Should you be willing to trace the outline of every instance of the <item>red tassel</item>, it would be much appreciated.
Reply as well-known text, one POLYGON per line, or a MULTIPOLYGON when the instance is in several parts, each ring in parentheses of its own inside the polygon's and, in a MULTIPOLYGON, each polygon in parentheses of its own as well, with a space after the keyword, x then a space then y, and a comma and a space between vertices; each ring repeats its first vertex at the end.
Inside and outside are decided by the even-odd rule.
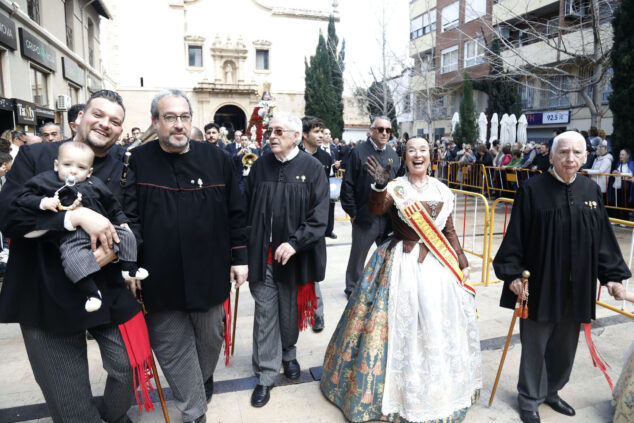
POLYGON ((297 285, 298 326, 300 331, 312 326, 314 323, 314 314, 317 307, 317 301, 315 291, 315 285, 314 281, 310 281, 303 285, 297 285))
POLYGON ((147 326, 141 311, 125 323, 119 325, 119 327, 134 374, 134 390, 140 413, 142 404, 147 412, 155 409, 149 395, 149 391, 154 389, 151 384, 151 378, 154 376, 151 370, 152 351, 151 350, 147 326), (141 395, 139 398, 138 387, 141 387, 141 395))
POLYGON ((591 323, 584 323, 584 331, 586 339, 587 344, 592 358, 594 366, 599 368, 604 375, 609 385, 612 392, 614 390, 612 381, 607 373, 606 368, 610 367, 600 354, 596 348, 592 340, 591 331, 591 323))
POLYGON ((231 306, 230 295, 226 300, 223 305, 225 312, 226 317, 224 327, 225 330, 224 335, 225 344, 224 351, 226 360, 225 361, 225 367, 229 364, 231 345, 232 345, 231 332, 231 306))

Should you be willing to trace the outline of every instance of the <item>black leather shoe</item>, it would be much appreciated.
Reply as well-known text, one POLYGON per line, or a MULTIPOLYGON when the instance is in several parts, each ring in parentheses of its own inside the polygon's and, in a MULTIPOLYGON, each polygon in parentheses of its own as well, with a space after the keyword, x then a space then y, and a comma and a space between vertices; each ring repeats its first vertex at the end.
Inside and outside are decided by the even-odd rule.
POLYGON ((324 328, 324 320, 322 316, 319 316, 315 315, 314 318, 314 323, 312 327, 313 332, 317 332, 315 333, 321 332, 324 328))
POLYGON ((213 394, 213 389, 214 385, 213 380, 213 374, 204 384, 206 400, 208 404, 210 402, 213 394))
POLYGON ((252 394, 251 399, 251 405, 254 407, 262 407, 267 404, 270 398, 270 391, 274 386, 266 386, 257 384, 252 394))
POLYGON ((327 236, 332 239, 337 239, 337 235, 334 233, 332 233, 327 236))
POLYGON ((525 423, 540 423, 540 417, 538 412, 534 411, 532 411, 520 410, 520 417, 522 422, 525 423))
POLYGON ((300 370, 300 366, 297 360, 293 359, 294 360, 287 361, 283 361, 283 364, 284 374, 288 379, 295 380, 299 378, 300 376, 301 371, 300 370))
POLYGON ((206 415, 203 415, 192 421, 184 421, 184 423, 206 423, 206 415))
POLYGON ((576 414, 574 408, 570 406, 570 405, 560 398, 554 401, 546 401, 546 405, 547 404, 555 411, 562 414, 569 416, 573 416, 576 414))

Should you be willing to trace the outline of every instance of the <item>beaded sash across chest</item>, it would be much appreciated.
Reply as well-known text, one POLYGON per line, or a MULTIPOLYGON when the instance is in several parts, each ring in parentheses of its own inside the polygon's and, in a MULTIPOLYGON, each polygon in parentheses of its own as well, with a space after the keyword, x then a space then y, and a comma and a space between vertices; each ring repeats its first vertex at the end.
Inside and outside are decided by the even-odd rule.
POLYGON ((433 201, 426 202, 429 204, 433 212, 431 217, 421 202, 409 197, 407 188, 401 181, 395 180, 388 184, 387 189, 394 201, 395 205, 402 215, 409 227, 415 231, 431 253, 446 267, 453 273, 461 287, 471 294, 475 296, 475 290, 468 280, 462 283, 463 274, 459 266, 458 258, 456 253, 442 232, 439 230, 434 221, 436 210, 439 202, 433 201))

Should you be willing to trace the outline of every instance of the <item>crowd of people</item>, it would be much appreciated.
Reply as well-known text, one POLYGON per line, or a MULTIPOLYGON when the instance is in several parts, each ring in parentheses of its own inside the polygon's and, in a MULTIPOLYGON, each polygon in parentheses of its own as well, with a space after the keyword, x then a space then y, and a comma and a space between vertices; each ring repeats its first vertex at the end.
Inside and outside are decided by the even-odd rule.
MULTIPOLYGON (((214 390, 214 373, 224 345, 225 363, 229 360, 231 306, 230 291, 247 283, 254 301, 252 367, 257 383, 250 397, 253 408, 266 406, 280 375, 295 381, 302 375, 297 344, 301 330, 322 331, 325 323, 320 283, 326 278, 326 237, 334 238, 334 199, 328 180, 344 169, 339 198, 352 223, 352 241, 343 290, 349 301, 326 350, 320 390, 351 421, 462 421, 482 389, 481 353, 471 269, 453 226, 454 193, 430 172, 433 160, 503 166, 516 165, 539 169, 549 159, 541 174, 519 187, 507 235, 494 261, 495 273, 505 281, 500 306, 513 307, 518 296, 528 302, 530 311, 521 325, 522 356, 518 388, 521 421, 539 423, 538 405, 545 403, 561 414, 574 415, 575 410, 557 394, 568 381, 575 354, 580 326, 594 319, 596 279, 618 300, 628 297, 620 281, 632 276, 620 254, 602 202, 602 189, 587 178, 576 176, 588 156, 583 135, 570 131, 555 136, 552 145, 511 147, 497 144, 457 147, 451 138, 433 144, 422 138, 395 140, 390 120, 384 116, 373 118, 367 139, 351 147, 336 140, 320 118, 275 112, 261 147, 240 129, 232 132, 212 121, 201 130, 192 126, 193 108, 186 94, 174 88, 156 93, 149 108, 155 141, 147 141, 138 126, 129 138, 122 136, 126 108, 117 92, 98 90, 70 116, 72 136, 62 141, 59 125, 42 127, 40 143, 29 143, 29 136, 19 131, 10 132, 9 159, 1 161, 0 230, 10 241, 10 257, 0 292, 0 322, 19 323, 31 367, 54 422, 130 422, 127 413, 134 399, 150 409, 148 362, 153 348, 184 422, 203 422, 214 390), (98 343, 107 378, 103 397, 95 402, 89 384, 86 332, 98 343), (530 297, 523 289, 520 276, 526 268, 532 272, 530 297), (575 251, 583 266, 574 266, 571 245, 586 246, 575 251), (366 266, 372 243, 378 246, 366 266)), ((617 396, 617 411, 630 419, 631 400, 617 396)), ((632 386, 631 368, 619 386, 632 386)), ((617 170, 632 169, 627 155, 617 170)))

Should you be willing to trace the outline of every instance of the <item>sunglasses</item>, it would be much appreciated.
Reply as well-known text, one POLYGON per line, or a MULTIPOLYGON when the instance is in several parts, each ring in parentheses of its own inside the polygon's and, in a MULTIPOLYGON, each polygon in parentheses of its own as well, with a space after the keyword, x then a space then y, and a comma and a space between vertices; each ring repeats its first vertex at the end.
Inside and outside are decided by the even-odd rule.
POLYGON ((276 136, 282 136, 284 132, 293 132, 293 130, 285 130, 281 128, 274 128, 269 130, 276 136))
POLYGON ((392 133, 391 132, 391 128, 377 127, 373 128, 379 132, 379 133, 383 133, 384 131, 388 134, 392 133))

